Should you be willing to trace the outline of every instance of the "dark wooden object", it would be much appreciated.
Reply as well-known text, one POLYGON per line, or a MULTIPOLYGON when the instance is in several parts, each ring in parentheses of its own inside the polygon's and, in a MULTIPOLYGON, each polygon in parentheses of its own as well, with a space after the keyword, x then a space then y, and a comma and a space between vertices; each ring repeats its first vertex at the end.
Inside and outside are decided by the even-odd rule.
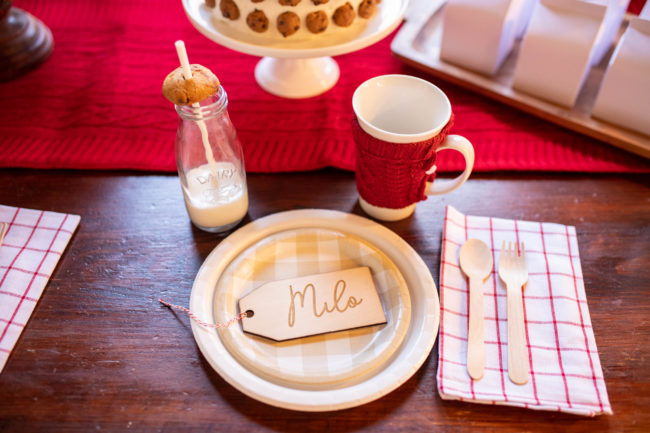
POLYGON ((0 82, 13 79, 41 65, 50 55, 53 49, 53 38, 50 30, 42 21, 30 14, 18 8, 12 7, 12 1, 0 0, 0 82))
MULTIPOLYGON (((421 254, 438 283, 443 206, 450 204, 469 214, 576 224, 591 316, 614 414, 591 419, 564 414, 440 400, 436 389, 437 345, 417 373, 395 392, 362 407, 331 413, 299 413, 275 408, 248 398, 227 384, 205 361, 194 342, 187 317, 159 305, 157 297, 187 306, 194 276, 202 262, 222 238, 192 228, 186 215, 178 181, 174 176, 92 172, 0 170, 0 200, 2 204, 81 214, 81 223, 0 377, 0 432, 39 431, 143 431, 184 432, 252 431, 479 431, 650 431, 650 319, 650 176, 534 175, 475 175, 459 191, 421 203, 412 218, 385 225, 399 234, 421 254)), ((283 210, 318 207, 363 214, 357 205, 354 178, 351 173, 329 170, 307 174, 249 175, 250 205, 247 221, 283 210)))

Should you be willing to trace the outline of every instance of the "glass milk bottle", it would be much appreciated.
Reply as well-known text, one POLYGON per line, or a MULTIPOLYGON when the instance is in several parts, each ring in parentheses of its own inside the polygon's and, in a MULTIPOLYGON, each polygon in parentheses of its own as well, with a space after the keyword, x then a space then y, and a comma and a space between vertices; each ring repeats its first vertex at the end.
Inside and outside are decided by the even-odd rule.
POLYGON ((227 109, 228 100, 226 92, 221 86, 216 94, 192 106, 175 106, 180 118, 175 143, 176 161, 186 207, 191 220, 196 227, 209 232, 224 232, 237 225, 247 213, 248 201, 246 178, 242 150, 234 128, 230 120, 227 109))

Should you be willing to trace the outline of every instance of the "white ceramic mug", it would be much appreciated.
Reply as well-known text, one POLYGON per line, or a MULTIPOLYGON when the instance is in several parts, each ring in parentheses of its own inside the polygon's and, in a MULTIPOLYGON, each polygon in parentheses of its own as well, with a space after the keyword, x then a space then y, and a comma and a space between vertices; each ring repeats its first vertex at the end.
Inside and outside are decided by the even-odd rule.
MULTIPOLYGON (((372 137, 386 142, 402 144, 415 143, 432 139, 442 131, 452 117, 451 105, 446 95, 439 88, 427 81, 415 77, 403 75, 383 75, 367 80, 358 87, 354 93, 352 100, 353 109, 361 129, 372 137)), ((437 147, 436 152, 449 149, 458 151, 464 156, 466 166, 464 172, 454 179, 442 181, 428 182, 425 191, 425 195, 436 195, 448 193, 458 188, 468 179, 474 165, 474 148, 466 138, 456 135, 448 135, 444 141, 437 147)), ((359 201, 362 209, 372 217, 386 221, 395 221, 408 217, 413 213, 416 203, 397 209, 375 206, 369 203, 360 196, 359 201)), ((427 169, 426 174, 432 174, 437 169, 435 165, 427 169)))

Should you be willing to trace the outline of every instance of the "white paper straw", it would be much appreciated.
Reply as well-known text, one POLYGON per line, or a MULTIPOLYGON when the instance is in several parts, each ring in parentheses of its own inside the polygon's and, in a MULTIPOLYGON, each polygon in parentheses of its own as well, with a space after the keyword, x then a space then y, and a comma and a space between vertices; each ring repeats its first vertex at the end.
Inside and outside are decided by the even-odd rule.
POLYGON ((192 77, 192 74, 188 57, 186 49, 183 40, 179 40, 175 42, 175 46, 180 63, 183 70, 183 75, 186 80, 192 77))
MULTIPOLYGON (((210 145, 206 124, 202 119, 202 115, 199 110, 198 115, 200 119, 197 122, 201 135, 207 161, 214 175, 214 182, 217 183, 218 181, 217 165, 210 145)), ((177 54, 183 71, 183 75, 186 80, 192 78, 192 74, 188 57, 184 42, 185 41, 179 40, 175 42, 177 54)), ((197 102, 192 104, 193 108, 200 108, 200 104, 197 102)))

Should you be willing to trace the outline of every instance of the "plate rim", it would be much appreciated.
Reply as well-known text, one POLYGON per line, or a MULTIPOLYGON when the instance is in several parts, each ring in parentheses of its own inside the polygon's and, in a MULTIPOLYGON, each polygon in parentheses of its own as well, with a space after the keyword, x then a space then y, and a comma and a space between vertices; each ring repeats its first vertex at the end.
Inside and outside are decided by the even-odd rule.
POLYGON ((256 241, 281 230, 304 227, 332 227, 347 233, 353 234, 371 243, 386 254, 398 267, 407 281, 412 300, 422 296, 423 301, 420 307, 424 309, 419 316, 413 311, 411 317, 411 324, 402 346, 394 356, 394 361, 365 381, 346 387, 322 390, 313 390, 289 388, 267 381, 245 368, 225 349, 216 330, 204 328, 192 321, 191 326, 195 340, 203 355, 215 371, 228 383, 249 397, 273 406, 300 411, 329 411, 354 407, 377 399, 391 392, 410 378, 422 365, 429 355, 437 337, 440 315, 439 297, 431 272, 417 252, 401 237, 387 228, 364 217, 335 210, 313 209, 304 209, 275 213, 258 219, 240 228, 221 241, 206 258, 198 271, 193 284, 190 299, 190 309, 200 317, 214 319, 212 307, 214 287, 209 288, 208 301, 203 286, 211 281, 213 287, 222 269, 242 250, 256 241), (404 266, 412 268, 413 273, 405 272, 404 266))

